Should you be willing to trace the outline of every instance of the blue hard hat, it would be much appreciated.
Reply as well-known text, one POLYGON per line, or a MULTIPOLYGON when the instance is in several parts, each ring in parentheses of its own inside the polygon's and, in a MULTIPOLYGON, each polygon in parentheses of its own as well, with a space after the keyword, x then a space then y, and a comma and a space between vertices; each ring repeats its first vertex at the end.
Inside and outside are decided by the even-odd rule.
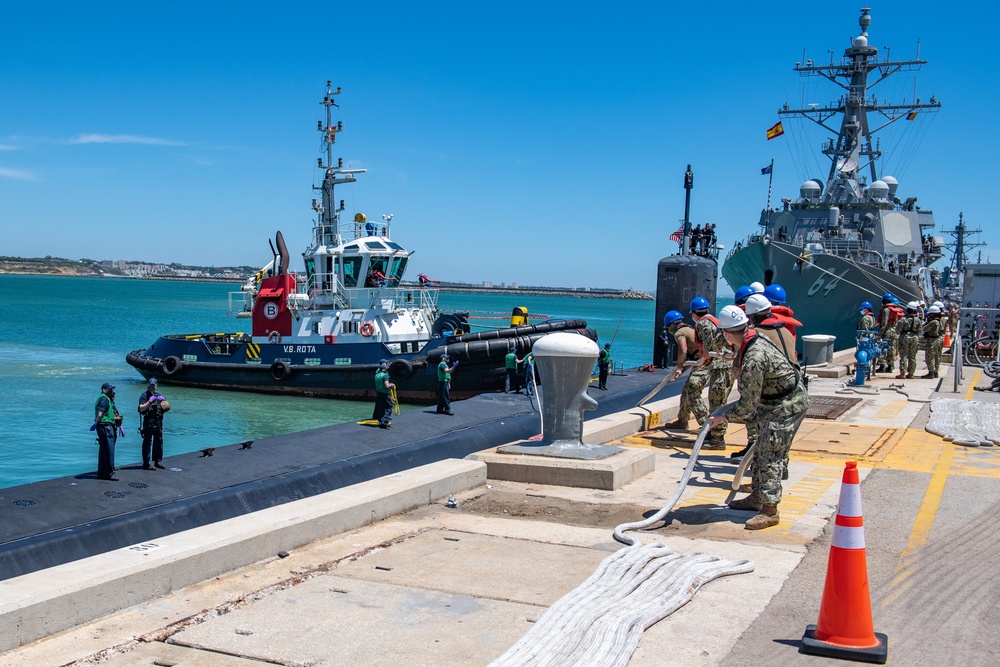
POLYGON ((863 301, 860 305, 860 309, 862 310, 869 309, 867 310, 872 310, 873 308, 872 304, 868 301, 863 301))
POLYGON ((888 293, 883 294, 882 299, 883 303, 888 302, 892 302, 896 299, 895 298, 892 294, 887 292, 888 293))
POLYGON ((706 298, 698 296, 691 300, 690 307, 690 311, 695 312, 701 310, 709 310, 711 306, 706 298))
POLYGON ((746 301, 748 297, 755 293, 755 292, 751 287, 747 286, 742 286, 735 291, 734 300, 735 305, 739 305, 746 301))
POLYGON ((675 310, 671 310, 666 313, 663 320, 663 326, 666 327, 670 325, 679 321, 683 320, 683 315, 679 311, 675 310))
POLYGON ((786 300, 786 294, 784 288, 778 284, 772 284, 765 287, 764 295, 772 304, 781 305, 785 304, 786 300))

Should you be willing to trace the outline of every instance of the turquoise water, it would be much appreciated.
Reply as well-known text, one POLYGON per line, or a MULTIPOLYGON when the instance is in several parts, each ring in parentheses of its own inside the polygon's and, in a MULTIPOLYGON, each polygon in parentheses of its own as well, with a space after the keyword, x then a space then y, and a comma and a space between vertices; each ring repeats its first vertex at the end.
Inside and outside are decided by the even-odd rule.
MULTIPOLYGON (((226 317, 227 293, 238 288, 232 284, 66 277, 0 275, 0 459, 0 488, 93 471, 96 467, 97 447, 89 427, 93 419, 93 405, 105 380, 116 385, 118 407, 125 417, 126 437, 118 442, 116 462, 119 467, 142 462, 135 406, 145 387, 144 379, 123 361, 127 351, 148 346, 161 334, 245 330, 250 322, 226 317)), ((173 405, 163 424, 166 456, 230 443, 368 418, 373 407, 366 402, 275 396, 163 386, 161 391, 173 405)), ((442 293, 438 302, 443 312, 472 310, 499 313, 502 321, 514 306, 526 306, 530 312, 557 318, 580 317, 599 333, 601 343, 610 342, 620 324, 612 351, 615 360, 631 368, 651 361, 651 341, 655 302, 584 298, 442 293)))

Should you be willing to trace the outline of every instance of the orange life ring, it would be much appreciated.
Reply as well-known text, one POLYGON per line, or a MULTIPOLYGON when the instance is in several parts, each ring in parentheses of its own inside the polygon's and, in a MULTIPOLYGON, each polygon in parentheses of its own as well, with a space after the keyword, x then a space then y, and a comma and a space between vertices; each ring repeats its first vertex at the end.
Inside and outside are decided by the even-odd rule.
POLYGON ((374 325, 370 321, 366 321, 361 325, 360 330, 360 334, 364 337, 370 337, 375 333, 375 329, 374 325))

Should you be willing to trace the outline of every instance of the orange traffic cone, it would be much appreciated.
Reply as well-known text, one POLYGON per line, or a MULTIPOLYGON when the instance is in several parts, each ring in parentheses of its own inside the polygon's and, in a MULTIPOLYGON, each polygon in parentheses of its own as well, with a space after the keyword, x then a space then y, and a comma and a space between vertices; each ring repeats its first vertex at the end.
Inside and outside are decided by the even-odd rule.
POLYGON ((887 661, 887 635, 874 632, 868 583, 859 476, 856 462, 846 462, 830 553, 826 579, 817 625, 807 625, 800 649, 804 653, 883 664, 887 661))
POLYGON ((944 348, 951 348, 951 337, 950 324, 946 323, 946 327, 944 336, 943 345, 944 348))

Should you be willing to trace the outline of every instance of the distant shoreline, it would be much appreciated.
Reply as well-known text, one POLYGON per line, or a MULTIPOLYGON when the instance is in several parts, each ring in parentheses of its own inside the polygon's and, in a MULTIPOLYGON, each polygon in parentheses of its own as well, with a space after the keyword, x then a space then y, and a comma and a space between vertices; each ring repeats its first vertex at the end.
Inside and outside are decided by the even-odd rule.
POLYGON ((163 275, 137 276, 125 275, 107 272, 79 272, 11 270, 0 268, 0 275, 25 275, 59 277, 76 278, 102 278, 132 280, 150 280, 221 283, 242 284, 245 279, 217 278, 205 276, 192 277, 163 275))
MULTIPOLYGON (((428 288, 446 292, 481 293, 486 294, 525 295, 554 296, 573 296, 583 298, 601 298, 635 300, 655 300, 655 297, 647 292, 632 290, 622 290, 606 288, 579 288, 519 287, 486 287, 475 285, 444 284, 427 286, 428 288)), ((402 283, 401 286, 412 287, 417 287, 416 283, 402 283)))
MULTIPOLYGON (((35 275, 65 277, 96 277, 126 279, 243 284, 244 278, 229 278, 206 276, 182 276, 165 274, 129 275, 100 267, 95 263, 83 263, 66 260, 45 261, 15 260, 4 258, 0 260, 0 275, 35 275)), ((448 292, 517 295, 562 296, 632 300, 655 300, 654 296, 647 292, 629 289, 541 287, 537 286, 515 287, 506 286, 486 287, 482 285, 462 283, 427 284, 426 289, 448 292)), ((419 283, 403 281, 402 287, 417 288, 419 283)))

